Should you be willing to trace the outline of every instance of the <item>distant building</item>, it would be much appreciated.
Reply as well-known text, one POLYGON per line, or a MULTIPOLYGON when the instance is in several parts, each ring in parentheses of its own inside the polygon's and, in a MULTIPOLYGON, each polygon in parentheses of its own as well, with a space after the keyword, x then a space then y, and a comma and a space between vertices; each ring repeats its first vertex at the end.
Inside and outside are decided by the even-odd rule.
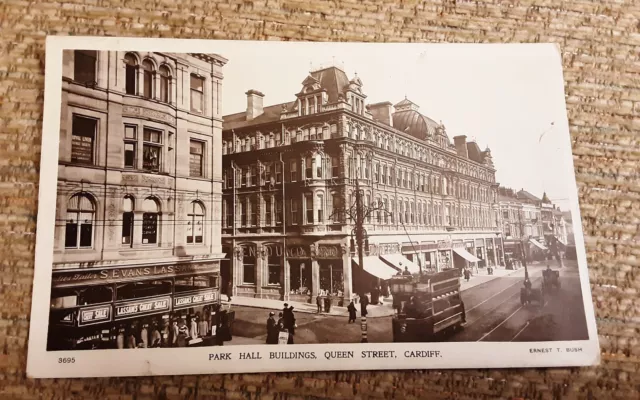
POLYGON ((222 68, 227 60, 216 54, 177 54, 142 52, 76 50, 63 52, 63 64, 58 179, 51 302, 51 349, 116 347, 115 335, 122 330, 139 332, 144 323, 167 323, 168 318, 204 311, 203 307, 218 300, 219 282, 219 261, 222 257, 220 240, 221 158, 221 98, 222 68))
POLYGON ((349 80, 343 69, 332 67, 311 72, 302 80, 301 89, 288 103, 264 106, 264 93, 254 90, 247 91, 247 107, 245 111, 224 117, 223 142, 224 183, 222 240, 225 252, 233 255, 222 263, 223 286, 230 282, 239 296, 310 301, 318 294, 330 293, 339 299, 350 298, 353 292, 369 291, 377 279, 404 269, 441 269, 465 265, 468 260, 494 264, 500 259, 497 249, 501 249, 495 213, 497 184, 490 149, 483 149, 459 135, 451 143, 443 125, 420 113, 416 104, 405 98, 394 106, 388 102, 367 105, 363 82, 357 76, 349 80), (356 183, 363 189, 364 205, 382 204, 388 212, 374 211, 366 220, 367 244, 364 270, 359 266, 352 240, 353 222, 343 212, 354 204, 356 183))
POLYGON ((498 195, 500 224, 504 238, 504 250, 507 255, 517 258, 525 257, 529 261, 542 258, 547 249, 544 243, 542 232, 541 209, 541 200, 523 189, 517 192, 512 189, 501 187, 498 190, 498 195))

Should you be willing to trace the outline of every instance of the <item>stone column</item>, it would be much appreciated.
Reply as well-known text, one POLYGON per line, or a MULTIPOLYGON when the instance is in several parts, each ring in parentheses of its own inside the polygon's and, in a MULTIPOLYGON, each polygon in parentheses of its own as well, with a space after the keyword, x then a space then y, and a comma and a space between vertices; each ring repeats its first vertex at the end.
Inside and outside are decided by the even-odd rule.
POLYGON ((493 253, 494 262, 495 266, 498 266, 497 248, 497 244, 495 239, 493 238, 491 239, 492 243, 493 253))
POLYGON ((317 260, 317 259, 312 258, 311 260, 312 276, 312 300, 314 300, 318 294, 319 292, 320 287, 319 276, 319 264, 317 260))
MULTIPOLYGON (((283 299, 281 300, 287 301, 289 300, 289 296, 291 288, 291 281, 290 283, 291 278, 290 273, 291 267, 289 261, 282 257, 281 260, 283 267, 281 284, 283 288, 283 299)), ((284 253, 284 248, 283 251, 284 253)))
POLYGON ((265 277, 268 273, 267 269, 268 269, 266 250, 264 246, 256 244, 256 269, 255 267, 256 297, 259 298, 263 298, 263 289, 265 277))
POLYGON ((352 265, 348 248, 346 244, 342 244, 341 247, 342 254, 343 276, 343 290, 344 304, 342 305, 347 305, 351 299, 353 294, 353 282, 352 265))

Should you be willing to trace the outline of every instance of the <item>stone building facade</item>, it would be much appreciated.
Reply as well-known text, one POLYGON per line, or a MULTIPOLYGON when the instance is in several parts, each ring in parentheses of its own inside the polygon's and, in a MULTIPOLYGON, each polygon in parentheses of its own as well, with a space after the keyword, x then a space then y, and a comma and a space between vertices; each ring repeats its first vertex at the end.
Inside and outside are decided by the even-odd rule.
POLYGON ((341 299, 351 297, 353 292, 367 291, 385 268, 398 269, 408 265, 413 268, 441 269, 464 265, 467 259, 495 265, 498 259, 495 249, 499 248, 495 212, 497 204, 495 174, 490 149, 481 150, 475 142, 468 142, 465 136, 458 136, 451 142, 443 125, 421 114, 416 104, 405 98, 394 106, 388 102, 368 105, 363 83, 357 76, 350 80, 341 68, 331 67, 311 72, 303 79, 300 91, 288 103, 264 106, 264 94, 256 90, 247 91, 247 111, 223 117, 223 246, 232 256, 222 262, 223 285, 230 281, 237 295, 310 301, 320 294, 329 293, 341 299), (344 211, 353 207, 357 184, 362 191, 364 205, 381 204, 386 211, 373 211, 365 218, 366 240, 364 271, 358 264, 353 239, 354 222, 344 211))
POLYGON ((146 317, 165 316, 184 308, 177 303, 201 306, 219 299, 219 261, 222 257, 220 239, 222 177, 221 160, 221 137, 222 129, 221 100, 222 68, 227 59, 215 54, 170 54, 166 53, 76 50, 63 52, 63 66, 59 153, 52 297, 52 326, 67 325, 71 330, 60 333, 76 345, 71 336, 93 337, 95 332, 83 333, 88 326, 108 329, 146 317), (139 304, 133 299, 152 298, 152 303, 139 304))

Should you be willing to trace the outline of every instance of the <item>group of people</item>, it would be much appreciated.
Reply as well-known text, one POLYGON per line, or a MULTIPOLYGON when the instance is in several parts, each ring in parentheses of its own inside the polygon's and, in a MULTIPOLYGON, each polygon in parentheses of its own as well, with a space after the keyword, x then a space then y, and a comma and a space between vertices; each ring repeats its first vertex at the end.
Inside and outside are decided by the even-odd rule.
POLYGON ((295 330, 297 326, 295 316, 293 312, 294 308, 293 306, 289 306, 288 303, 285 303, 282 311, 278 313, 278 320, 275 319, 275 312, 270 312, 267 321, 266 327, 267 331, 266 344, 279 344, 279 337, 281 332, 286 332, 288 335, 287 344, 294 344, 294 340, 295 330))
POLYGON ((117 349, 132 348, 183 347, 196 343, 193 339, 212 338, 215 345, 223 345, 224 341, 231 340, 231 331, 227 311, 222 309, 219 304, 214 304, 211 309, 205 308, 202 315, 198 313, 187 315, 179 315, 172 319, 165 319, 161 318, 139 322, 133 322, 130 326, 119 325, 115 340, 117 349))

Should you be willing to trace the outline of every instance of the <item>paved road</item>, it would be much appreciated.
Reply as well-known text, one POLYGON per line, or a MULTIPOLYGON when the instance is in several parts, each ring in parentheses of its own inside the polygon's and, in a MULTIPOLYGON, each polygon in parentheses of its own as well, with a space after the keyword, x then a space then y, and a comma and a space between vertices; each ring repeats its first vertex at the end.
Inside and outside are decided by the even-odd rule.
MULTIPOLYGON (((465 328, 454 335, 441 339, 447 341, 524 341, 573 340, 587 339, 587 331, 576 262, 565 262, 565 267, 560 269, 562 288, 557 292, 546 297, 544 304, 522 306, 520 302, 520 291, 524 278, 524 268, 509 276, 498 278, 466 290, 462 294, 467 313, 467 322, 465 328)), ((360 318, 356 324, 348 324, 346 317, 297 313, 298 325, 295 337, 295 343, 357 343, 361 340, 360 318)), ((268 311, 259 309, 242 307, 235 307, 237 320, 234 335, 253 339, 249 341, 238 339, 242 344, 262 341, 266 332, 264 325, 268 311)), ((391 325, 391 317, 368 319, 368 339, 370 343, 392 342, 391 325)), ((540 287, 544 266, 530 266, 528 270, 534 287, 540 287)))

